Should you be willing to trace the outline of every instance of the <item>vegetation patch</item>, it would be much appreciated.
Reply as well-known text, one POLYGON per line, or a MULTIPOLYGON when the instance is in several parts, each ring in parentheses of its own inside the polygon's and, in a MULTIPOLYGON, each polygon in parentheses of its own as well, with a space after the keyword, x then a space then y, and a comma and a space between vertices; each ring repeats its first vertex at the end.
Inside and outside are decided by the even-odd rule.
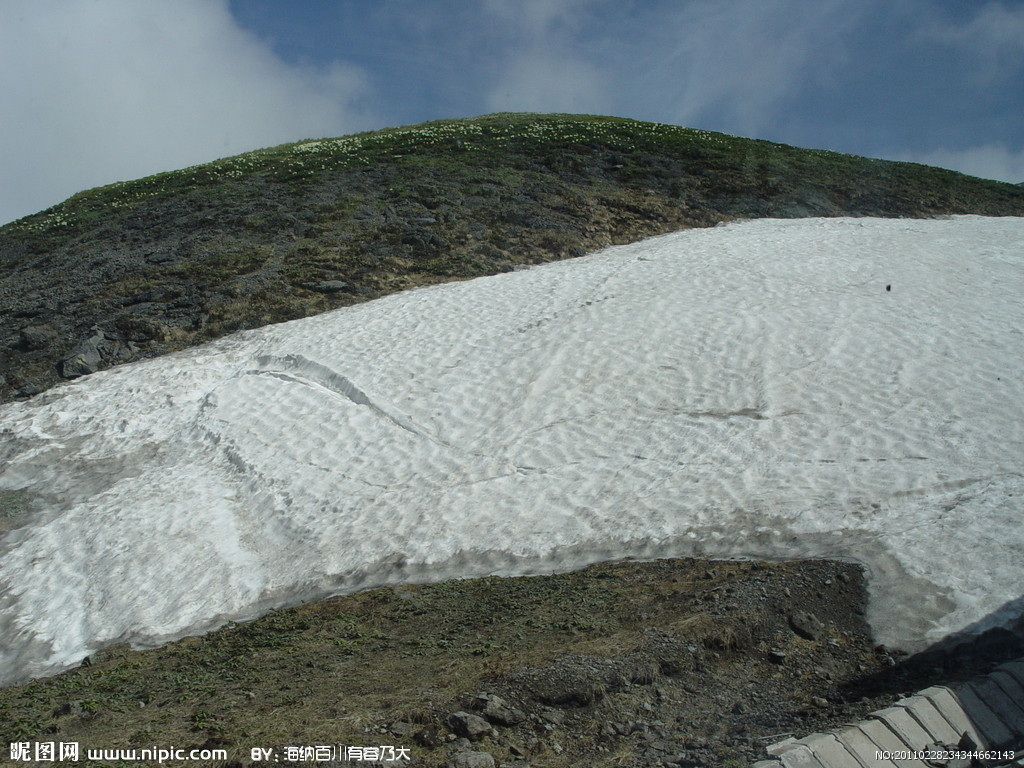
POLYGON ((928 216, 949 214, 1024 215, 1024 188, 919 165, 881 161, 666 125, 599 116, 499 114, 470 119, 439 121, 336 138, 306 140, 82 192, 56 206, 0 228, 0 289, 9 298, 0 309, 0 401, 33 395, 60 380, 65 355, 98 327, 118 353, 101 360, 100 368, 193 345, 233 331, 313 314, 421 285, 492 274, 519 266, 575 257, 597 249, 679 229, 756 216, 928 216), (124 314, 145 318, 129 339, 114 322, 124 314), (47 343, 24 344, 25 329, 31 337, 47 343))

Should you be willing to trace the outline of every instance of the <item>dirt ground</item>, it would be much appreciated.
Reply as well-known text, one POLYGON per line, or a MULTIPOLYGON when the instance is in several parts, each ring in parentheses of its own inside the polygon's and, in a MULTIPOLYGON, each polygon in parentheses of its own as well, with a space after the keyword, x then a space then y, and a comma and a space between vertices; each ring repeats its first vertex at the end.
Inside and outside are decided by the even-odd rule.
POLYGON ((67 765, 152 765, 152 760, 88 760, 86 749, 224 749, 227 756, 196 764, 242 766, 269 764, 253 760, 253 749, 269 750, 279 764, 368 766, 392 753, 402 759, 386 765, 531 768, 743 766, 764 757, 767 744, 855 719, 919 688, 972 676, 1024 651, 1017 637, 997 630, 971 645, 908 660, 875 645, 865 622, 866 586, 858 565, 828 561, 773 563, 682 560, 604 564, 573 573, 514 579, 490 578, 378 589, 301 606, 153 650, 108 649, 61 676, 0 690, 0 731, 5 742, 79 743, 80 759, 67 765))

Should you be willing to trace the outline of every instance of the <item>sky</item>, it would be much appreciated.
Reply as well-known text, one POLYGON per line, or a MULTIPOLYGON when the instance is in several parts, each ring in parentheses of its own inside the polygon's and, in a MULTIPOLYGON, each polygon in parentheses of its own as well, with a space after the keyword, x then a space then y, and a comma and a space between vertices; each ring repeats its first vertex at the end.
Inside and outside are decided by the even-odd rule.
POLYGON ((0 224, 43 209, 83 189, 201 163, 264 146, 431 120, 509 111, 609 114, 875 157, 940 165, 987 178, 1024 183, 1024 0, 0 0, 0 224))

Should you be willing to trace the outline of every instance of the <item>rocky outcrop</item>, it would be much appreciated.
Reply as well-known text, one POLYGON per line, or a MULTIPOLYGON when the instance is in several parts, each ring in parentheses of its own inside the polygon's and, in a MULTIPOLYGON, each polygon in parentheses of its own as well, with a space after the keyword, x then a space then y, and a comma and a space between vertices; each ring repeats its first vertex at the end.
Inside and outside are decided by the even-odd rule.
POLYGON ((94 328, 91 333, 76 344, 60 362, 60 373, 67 380, 90 374, 107 367, 136 358, 139 350, 134 343, 115 337, 108 337, 100 328, 94 328))

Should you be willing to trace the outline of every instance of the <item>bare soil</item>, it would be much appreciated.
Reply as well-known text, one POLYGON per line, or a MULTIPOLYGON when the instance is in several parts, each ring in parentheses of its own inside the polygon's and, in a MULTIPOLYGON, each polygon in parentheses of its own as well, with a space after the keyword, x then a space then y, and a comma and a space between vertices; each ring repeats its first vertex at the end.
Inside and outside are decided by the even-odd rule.
POLYGON ((228 759, 210 765, 250 766, 252 748, 271 749, 281 765, 301 747, 331 747, 330 759, 298 761, 303 765, 373 765, 373 761, 339 761, 343 747, 391 747, 407 749, 409 759, 393 764, 422 767, 486 765, 539 768, 690 766, 742 766, 764 757, 767 744, 855 719, 921 687, 969 677, 1024 652, 1017 637, 996 631, 970 645, 907 659, 876 646, 865 622, 866 588, 859 565, 828 561, 778 563, 684 560, 603 564, 572 573, 526 578, 491 578, 383 588, 313 603, 149 651, 110 648, 61 676, 0 690, 0 732, 6 741, 79 742, 82 760, 68 765, 152 765, 152 761, 89 762, 85 749, 202 748, 227 750, 228 759))

